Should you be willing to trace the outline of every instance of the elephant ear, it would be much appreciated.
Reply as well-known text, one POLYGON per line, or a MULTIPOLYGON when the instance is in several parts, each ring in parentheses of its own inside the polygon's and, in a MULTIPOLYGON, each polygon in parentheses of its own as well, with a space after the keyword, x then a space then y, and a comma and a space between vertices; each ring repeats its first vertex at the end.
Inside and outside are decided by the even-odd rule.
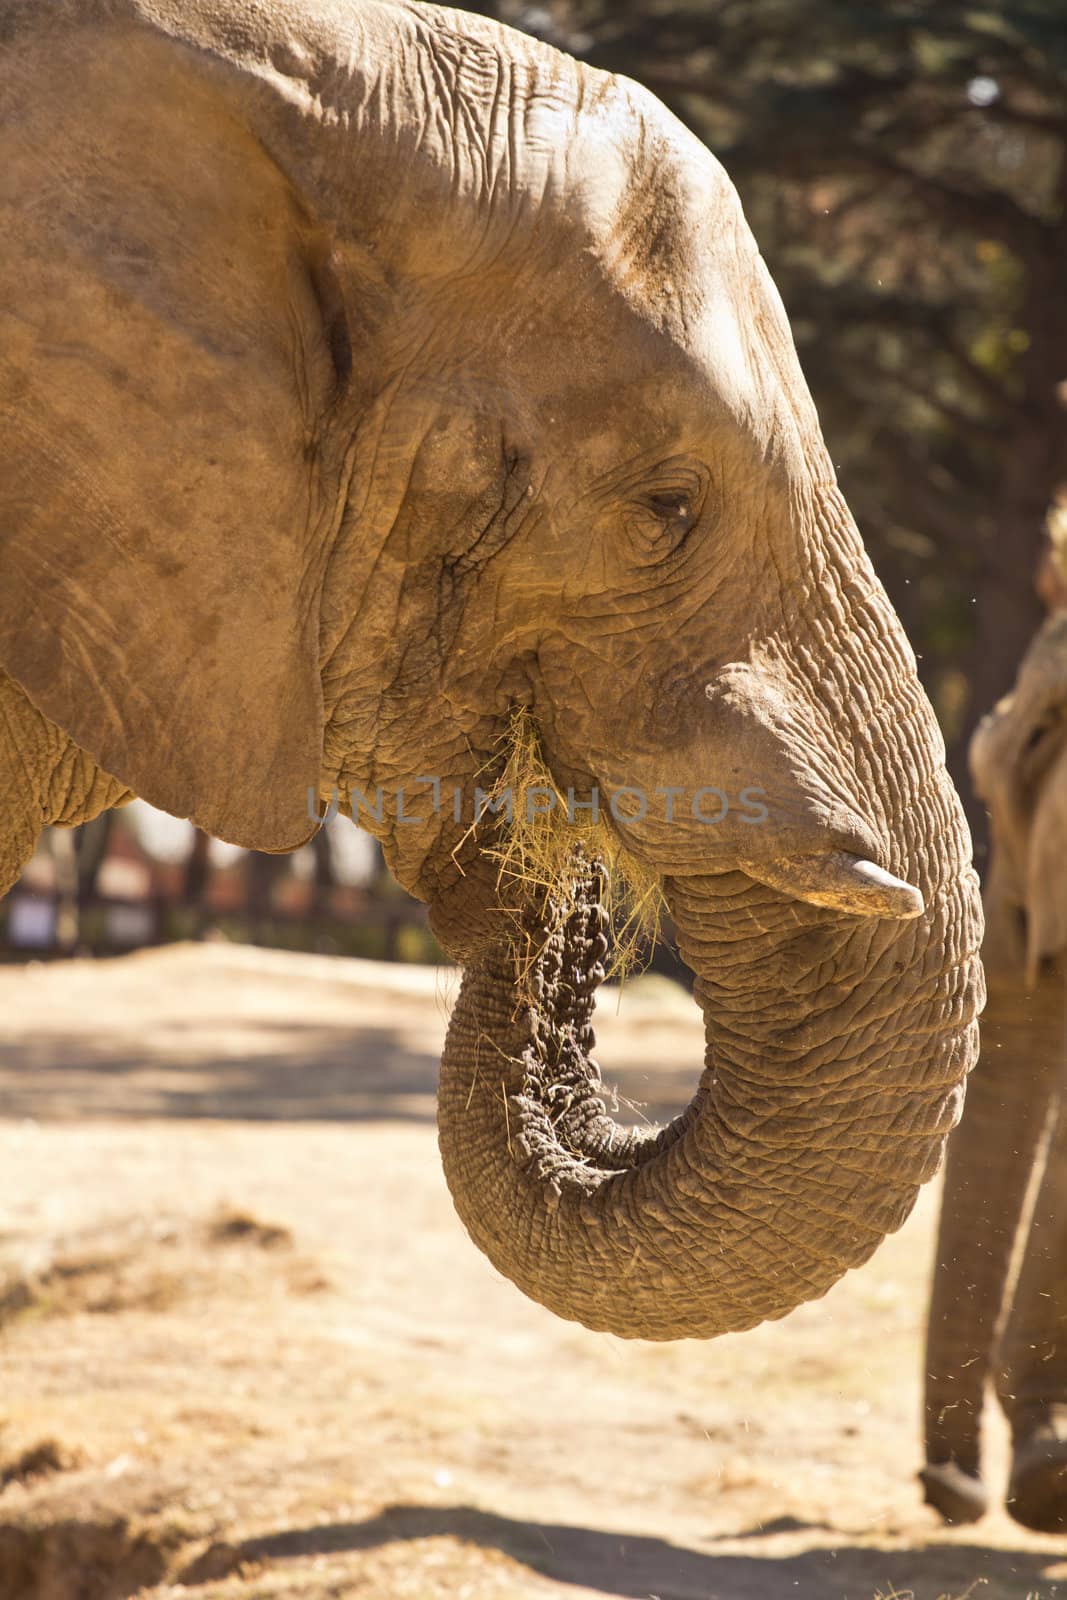
POLYGON ((1067 946, 1067 751, 1066 747, 1058 756, 1042 785, 1035 806, 1027 854, 1025 895, 1027 918, 1027 945, 1026 960, 1027 982, 1033 987, 1041 960, 1055 955, 1067 946))
POLYGON ((60 46, 0 84, 17 102, 0 139, 0 304, 8 309, 0 349, 0 663, 38 706, 104 768, 150 802, 236 844, 275 851, 296 847, 314 832, 306 792, 320 783, 323 721, 317 651, 317 568, 326 496, 316 491, 311 437, 337 383, 302 239, 308 230, 282 176, 258 147, 185 77, 162 79, 151 61, 65 59, 60 46))

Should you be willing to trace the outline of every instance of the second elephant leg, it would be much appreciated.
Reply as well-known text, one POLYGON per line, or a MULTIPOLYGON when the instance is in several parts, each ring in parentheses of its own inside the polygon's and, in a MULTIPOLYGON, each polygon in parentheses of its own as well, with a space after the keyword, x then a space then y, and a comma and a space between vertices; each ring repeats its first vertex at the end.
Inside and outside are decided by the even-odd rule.
POLYGON ((998 1397, 1012 1430, 1012 1467, 1007 1506, 1013 1518, 1040 1531, 1063 1531, 1067 1526, 1067 1099, 1061 1093, 1024 1255, 1002 1341, 997 1382, 998 1397))
POLYGON ((993 1372, 995 1342, 1020 1219, 1061 1067, 1064 996, 1062 971, 1044 971, 1034 993, 1026 994, 1020 981, 992 983, 982 1029, 982 1055, 969 1083, 962 1122, 949 1141, 927 1333, 925 1393, 925 1465, 922 1474, 926 1498, 949 1522, 970 1521, 981 1515, 987 1504, 980 1471, 980 1422, 986 1385, 993 1372))

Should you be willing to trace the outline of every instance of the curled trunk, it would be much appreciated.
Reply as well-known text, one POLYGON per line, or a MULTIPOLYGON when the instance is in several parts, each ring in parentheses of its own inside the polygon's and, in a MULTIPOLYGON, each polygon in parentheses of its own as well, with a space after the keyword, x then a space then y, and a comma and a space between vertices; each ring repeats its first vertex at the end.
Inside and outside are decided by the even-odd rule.
POLYGON ((694 970, 707 1028, 707 1064, 692 1104, 662 1131, 638 1135, 615 1129, 599 1098, 591 1015, 605 944, 595 873, 578 871, 566 894, 525 930, 536 959, 527 963, 504 938, 467 970, 446 1043, 440 1089, 440 1137, 445 1170, 457 1208, 474 1240, 519 1287, 560 1315, 618 1335, 656 1339, 707 1337, 752 1326, 823 1293, 904 1220, 959 1114, 962 1079, 973 1058, 980 920, 960 838, 950 832, 947 854, 923 884, 926 912, 912 921, 860 920, 795 902, 739 872, 666 884, 683 955, 694 970))

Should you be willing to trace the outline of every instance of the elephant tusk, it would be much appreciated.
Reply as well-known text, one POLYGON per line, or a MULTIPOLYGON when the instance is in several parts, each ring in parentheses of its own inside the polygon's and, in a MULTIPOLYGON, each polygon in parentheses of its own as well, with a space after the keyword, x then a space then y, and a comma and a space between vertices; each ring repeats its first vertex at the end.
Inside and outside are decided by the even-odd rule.
POLYGON ((906 919, 917 917, 924 912, 924 898, 917 888, 893 876, 874 863, 842 851, 796 855, 760 862, 742 861, 741 868, 752 878, 802 901, 856 915, 906 919))

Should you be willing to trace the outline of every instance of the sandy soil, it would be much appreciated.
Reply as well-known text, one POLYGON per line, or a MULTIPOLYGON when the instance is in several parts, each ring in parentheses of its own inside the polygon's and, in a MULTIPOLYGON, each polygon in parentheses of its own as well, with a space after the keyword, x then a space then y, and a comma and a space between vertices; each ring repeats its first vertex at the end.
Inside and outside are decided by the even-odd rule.
MULTIPOLYGON (((562 1323, 526 1301, 474 1251, 453 1214, 438 1166, 432 1095, 452 976, 220 946, 176 947, 115 962, 0 970, 0 1600, 114 1600, 135 1594, 217 1600, 534 1600, 857 1600, 1067 1597, 1067 1541, 1027 1535, 998 1511, 977 1528, 947 1533, 921 1505, 917 1489, 920 1327, 936 1197, 932 1194, 868 1267, 784 1322, 707 1345, 633 1345, 562 1323)), ((600 1057, 637 1115, 663 1116, 680 1104, 701 1060, 700 1024, 688 1000, 659 980, 641 980, 603 1016, 600 1057)))

